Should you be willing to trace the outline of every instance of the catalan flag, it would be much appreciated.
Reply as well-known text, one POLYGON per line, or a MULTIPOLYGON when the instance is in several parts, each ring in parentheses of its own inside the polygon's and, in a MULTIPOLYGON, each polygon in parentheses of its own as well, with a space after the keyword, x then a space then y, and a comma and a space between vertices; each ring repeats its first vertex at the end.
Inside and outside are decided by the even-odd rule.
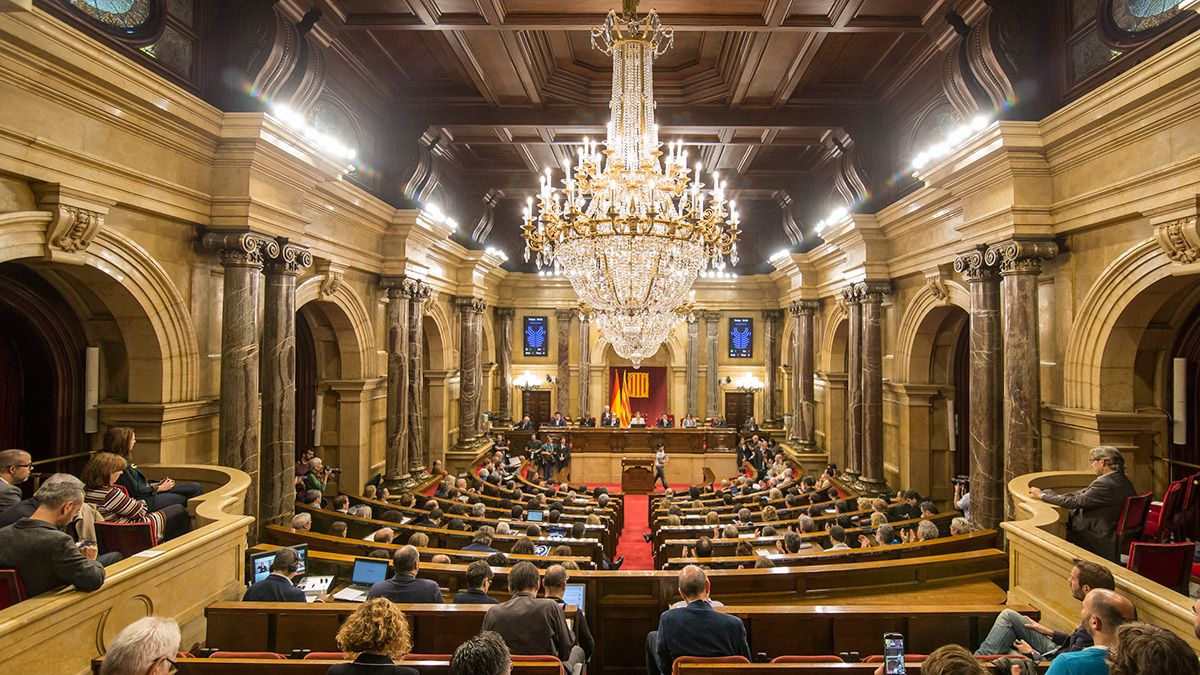
POLYGON ((611 413, 619 419, 623 427, 628 427, 632 414, 627 393, 623 386, 621 370, 613 372, 612 395, 610 406, 611 413))

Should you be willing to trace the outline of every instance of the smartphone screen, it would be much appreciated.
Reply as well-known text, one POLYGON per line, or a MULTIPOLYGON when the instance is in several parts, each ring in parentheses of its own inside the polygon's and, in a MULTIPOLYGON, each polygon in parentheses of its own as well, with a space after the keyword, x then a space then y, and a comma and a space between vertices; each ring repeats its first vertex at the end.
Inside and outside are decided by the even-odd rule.
POLYGON ((903 635, 896 633, 888 633, 884 635, 884 671, 885 675, 905 675, 904 655, 905 651, 904 640, 903 635))

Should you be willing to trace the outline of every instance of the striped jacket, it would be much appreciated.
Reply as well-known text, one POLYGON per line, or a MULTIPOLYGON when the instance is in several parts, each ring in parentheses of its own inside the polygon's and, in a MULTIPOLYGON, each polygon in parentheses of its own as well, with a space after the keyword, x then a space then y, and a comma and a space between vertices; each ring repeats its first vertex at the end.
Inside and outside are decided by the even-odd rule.
POLYGON ((131 498, 122 487, 115 485, 107 488, 91 488, 86 491, 86 502, 95 506, 104 522, 129 523, 150 522, 155 543, 161 541, 166 517, 160 512, 148 512, 147 503, 131 498))

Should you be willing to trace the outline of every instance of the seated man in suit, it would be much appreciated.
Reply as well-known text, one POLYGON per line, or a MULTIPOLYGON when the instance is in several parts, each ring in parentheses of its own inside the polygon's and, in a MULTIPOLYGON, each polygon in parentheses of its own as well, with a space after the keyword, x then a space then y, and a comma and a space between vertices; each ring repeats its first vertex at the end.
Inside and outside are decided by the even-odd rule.
MULTIPOLYGON (((300 565, 298 552, 291 548, 283 548, 278 551, 270 567, 270 573, 264 580, 254 584, 247 590, 242 599, 247 602, 306 602, 305 592, 292 584, 300 565)), ((326 600, 325 593, 318 595, 318 601, 322 602, 326 600)))
POLYGON ((659 419, 657 420, 656 425, 659 428, 670 428, 674 425, 667 413, 663 413, 659 419))
POLYGON ((759 426, 755 419, 753 415, 749 415, 744 421, 742 427, 742 431, 751 432, 755 432, 759 431, 759 426))
POLYGON ((666 611, 661 615, 658 630, 647 634, 646 649, 647 672, 651 675, 670 674, 675 659, 681 656, 716 657, 741 655, 749 660, 751 656, 744 624, 738 617, 717 612, 710 603, 711 586, 703 569, 694 565, 689 565, 680 572, 678 587, 686 606, 666 611))
POLYGON ((483 525, 476 530, 473 536, 472 542, 461 550, 467 551, 491 553, 497 552, 491 545, 495 534, 493 528, 487 525, 483 525))
POLYGON ((0 530, 0 567, 11 567, 17 570, 23 580, 27 596, 31 598, 54 588, 70 584, 78 590, 88 592, 99 589, 105 580, 104 566, 97 560, 97 549, 94 543, 80 547, 61 529, 71 523, 84 505, 84 485, 79 479, 70 476, 57 482, 44 484, 37 492, 39 504, 30 517, 19 520, 10 526, 0 530))
POLYGON ((579 419, 579 427, 585 427, 592 428, 596 427, 596 418, 585 412, 579 419))
POLYGON ((531 563, 522 561, 511 568, 507 582, 513 598, 488 609, 483 621, 482 630, 499 632, 512 654, 557 656, 564 663, 568 672, 575 672, 574 666, 582 662, 582 650, 573 655, 575 639, 567 623, 563 607, 551 599, 536 598, 539 585, 538 570, 531 563))
POLYGON ((515 424, 513 429, 522 430, 533 430, 533 425, 528 415, 524 415, 519 423, 515 424))
MULTIPOLYGON (((546 570, 543 581, 543 586, 546 598, 553 600, 565 609, 564 595, 569 577, 568 571, 561 565, 555 564, 546 570)), ((575 628, 576 644, 572 651, 573 658, 578 656, 575 650, 582 650, 583 654, 579 662, 584 663, 590 660, 594 651, 594 642, 582 607, 579 606, 574 624, 575 628)))
POLYGON ((498 601, 488 595, 489 590, 494 574, 487 560, 479 559, 469 564, 466 571, 466 580, 468 589, 457 593, 453 600, 453 604, 478 604, 491 605, 498 604, 498 601))
POLYGON ((712 421, 712 428, 725 428, 728 426, 726 421, 724 417, 718 417, 712 421))
POLYGON ((1056 494, 1053 490, 1031 487, 1028 492, 1035 499, 1067 509, 1070 513, 1068 528, 1068 540, 1100 556, 1112 561, 1119 561, 1116 528, 1123 509, 1124 499, 1138 493, 1124 471, 1125 465, 1124 458, 1120 451, 1111 446, 1099 446, 1091 449, 1088 457, 1097 478, 1084 489, 1065 494, 1056 494))
POLYGON ((549 423, 550 426, 557 427, 567 427, 567 421, 561 412, 556 412, 552 418, 549 423))
POLYGON ((367 598, 384 597, 396 603, 442 603, 443 599, 437 582, 427 579, 420 579, 416 576, 419 569, 419 552, 413 545, 406 545, 395 552, 393 559, 396 574, 391 578, 375 583, 367 594, 367 598))

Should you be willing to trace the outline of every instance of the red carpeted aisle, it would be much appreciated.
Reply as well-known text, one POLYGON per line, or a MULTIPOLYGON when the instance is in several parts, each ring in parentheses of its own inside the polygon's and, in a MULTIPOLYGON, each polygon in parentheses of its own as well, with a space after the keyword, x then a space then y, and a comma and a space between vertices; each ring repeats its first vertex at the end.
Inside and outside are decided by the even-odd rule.
MULTIPOLYGON (((625 494, 624 499, 624 528, 619 538, 616 556, 624 557, 623 570, 654 570, 652 545, 645 542, 642 535, 649 531, 647 516, 649 496, 645 495, 625 494)), ((620 490, 619 484, 607 484, 608 489, 615 492, 620 490)), ((672 486, 676 490, 687 489, 686 485, 672 486)))

